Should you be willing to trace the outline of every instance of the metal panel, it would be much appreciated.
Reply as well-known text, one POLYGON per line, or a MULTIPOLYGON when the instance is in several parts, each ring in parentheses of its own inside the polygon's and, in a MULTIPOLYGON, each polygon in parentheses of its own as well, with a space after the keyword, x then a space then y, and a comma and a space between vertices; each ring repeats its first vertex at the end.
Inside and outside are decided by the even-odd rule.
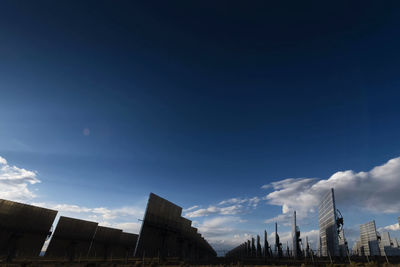
POLYGON ((138 236, 137 234, 128 233, 122 232, 121 234, 117 245, 113 252, 113 258, 124 258, 133 257, 135 247, 137 242, 138 236))
POLYGON ((26 258, 39 256, 44 243, 50 232, 49 232, 57 213, 57 211, 29 205, 6 200, 0 200, 0 257, 5 257, 10 260, 15 257, 20 258, 26 258))
POLYGON ((292 227, 291 231, 292 243, 292 249, 294 257, 295 258, 297 258, 297 244, 296 227, 296 212, 295 210, 292 219, 292 227))
POLYGON ((135 256, 142 256, 155 257, 159 256, 163 257, 170 256, 180 256, 180 251, 178 251, 177 236, 181 231, 182 222, 181 217, 182 208, 152 193, 150 195, 140 233, 137 245, 135 252, 135 256))
POLYGON ((300 231, 298 225, 297 227, 296 215, 296 211, 294 211, 292 221, 292 251, 294 258, 297 258, 302 256, 302 251, 300 245, 301 241, 300 236, 300 231))
POLYGON ((46 252, 46 257, 67 258, 70 260, 74 260, 76 258, 87 257, 90 245, 94 236, 98 223, 82 220, 61 216, 59 220, 46 252))
POLYGON ((212 257, 216 254, 209 244, 201 237, 196 228, 191 227, 191 221, 182 217, 181 218, 182 208, 152 193, 150 195, 135 251, 135 257, 177 257, 187 259, 198 259, 212 257))
POLYGON ((98 226, 95 233, 92 244, 89 251, 89 257, 94 258, 108 259, 113 257, 113 252, 116 248, 118 244, 122 230, 118 229, 101 226, 98 226))
POLYGON ((360 229, 361 245, 366 256, 380 256, 380 251, 378 241, 378 236, 376 230, 375 221, 370 221, 370 222, 360 225, 360 229))
POLYGON ((275 255, 278 257, 282 257, 283 253, 282 248, 282 243, 280 243, 280 238, 278 234, 278 226, 276 222, 275 224, 275 255))
POLYGON ((319 204, 318 208, 319 216, 320 236, 321 256, 339 256, 339 245, 337 229, 336 220, 337 218, 336 213, 336 209, 334 196, 334 192, 333 188, 323 196, 319 204))

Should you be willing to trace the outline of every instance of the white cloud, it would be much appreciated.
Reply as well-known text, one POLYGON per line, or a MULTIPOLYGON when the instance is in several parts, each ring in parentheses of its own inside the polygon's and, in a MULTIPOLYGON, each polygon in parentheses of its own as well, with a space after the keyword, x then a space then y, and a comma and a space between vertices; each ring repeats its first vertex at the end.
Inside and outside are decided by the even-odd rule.
MULTIPOLYGON (((355 206, 369 212, 384 213, 400 213, 400 179, 400 158, 395 158, 382 165, 374 168, 368 172, 355 172, 350 170, 337 172, 328 179, 319 180, 315 178, 307 178, 287 179, 276 182, 270 183, 274 191, 266 195, 265 199, 269 204, 282 206, 282 213, 287 214, 294 210, 298 210, 297 214, 300 219, 305 217, 311 212, 315 212, 321 196, 331 188, 335 188, 335 195, 337 206, 355 206)), ((267 221, 288 219, 284 216, 278 216, 267 221)))
POLYGON ((400 226, 397 222, 396 224, 389 225, 384 227, 379 228, 378 231, 390 230, 391 231, 400 231, 400 226))
POLYGON ((239 204, 244 203, 248 201, 248 199, 234 198, 230 198, 232 199, 224 200, 218 203, 218 205, 233 204, 239 204))
POLYGON ((187 212, 184 216, 191 218, 207 216, 212 215, 233 215, 242 214, 248 212, 252 209, 256 208, 261 200, 259 197, 254 197, 252 198, 233 198, 221 201, 216 205, 211 205, 207 208, 195 209, 199 206, 195 206, 191 208, 186 210, 187 212), (230 206, 223 206, 228 205, 230 206))
POLYGON ((36 176, 36 172, 20 168, 16 166, 9 165, 6 159, 0 156, 0 198, 17 201, 26 201, 35 197, 36 196, 31 190, 30 186, 41 182, 36 176))
POLYGON ((124 207, 112 209, 104 207, 100 207, 90 208, 82 206, 67 204, 36 203, 30 203, 33 205, 47 208, 52 209, 59 211, 59 216, 66 216, 86 220, 94 221, 99 223, 100 225, 112 227, 124 230, 124 231, 134 233, 138 233, 140 229, 141 223, 137 220, 142 218, 144 214, 144 210, 142 208, 134 207, 124 207))
POLYGON ((271 184, 267 184, 262 186, 261 185, 261 189, 265 189, 272 188, 272 185, 271 184))
POLYGON ((138 233, 141 224, 138 222, 138 218, 142 218, 144 213, 143 208, 133 207, 123 207, 111 209, 104 207, 99 207, 91 208, 77 205, 53 203, 33 203, 36 196, 31 190, 30 185, 40 183, 36 172, 10 165, 9 164, 6 159, 0 156, 0 197, 9 200, 26 202, 36 206, 45 207, 59 211, 58 215, 68 216, 71 217, 99 222, 102 225, 106 225, 122 229, 125 231, 138 233))
POLYGON ((199 231, 213 247, 217 250, 223 250, 230 249, 251 238, 251 234, 255 235, 255 233, 247 231, 241 230, 239 226, 244 222, 240 217, 234 216, 218 216, 210 219, 206 219, 201 223, 197 225, 199 231))
POLYGON ((112 226, 119 229, 123 229, 125 232, 134 233, 138 234, 140 230, 141 226, 141 223, 137 222, 126 222, 124 223, 117 223, 113 225, 112 226))
POLYGON ((198 208, 200 207, 198 205, 194 205, 196 206, 193 206, 183 210, 183 212, 188 212, 198 208))
POLYGON ((0 164, 2 165, 6 165, 7 164, 7 160, 4 158, 0 156, 0 164))
POLYGON ((33 205, 40 206, 52 209, 57 210, 60 212, 80 213, 84 213, 91 212, 91 210, 90 208, 82 207, 76 205, 62 204, 57 204, 51 205, 43 203, 33 203, 33 205))
POLYGON ((241 205, 233 205, 225 207, 211 206, 207 207, 209 208, 204 208, 192 211, 185 214, 185 217, 193 218, 198 217, 208 216, 213 214, 228 215, 235 215, 243 212, 243 206, 241 205))
POLYGON ((284 225, 289 225, 290 223, 291 214, 286 213, 284 214, 280 214, 272 218, 266 219, 264 222, 268 224, 271 223, 280 222, 284 222, 284 225))

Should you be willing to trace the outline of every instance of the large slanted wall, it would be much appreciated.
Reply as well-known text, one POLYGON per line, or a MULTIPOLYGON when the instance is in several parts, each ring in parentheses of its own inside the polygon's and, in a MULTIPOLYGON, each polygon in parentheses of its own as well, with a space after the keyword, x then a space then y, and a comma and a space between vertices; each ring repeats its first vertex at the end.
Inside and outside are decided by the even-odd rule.
POLYGON ((119 239, 118 243, 113 251, 113 258, 122 259, 124 259, 129 257, 133 257, 134 253, 134 250, 137 242, 138 236, 137 234, 134 234, 122 232, 119 239))
POLYGON ((120 236, 122 234, 122 230, 108 227, 98 226, 95 233, 92 244, 90 248, 89 255, 90 258, 109 259, 113 257, 114 250, 117 248, 120 236))
POLYGON ((177 244, 178 234, 180 231, 180 219, 182 208, 156 195, 151 193, 148 202, 145 215, 141 229, 138 242, 135 253, 136 256, 150 256, 154 257, 159 256, 177 256, 178 251, 177 244))
POLYGON ((50 232, 49 232, 52 225, 57 214, 57 211, 29 205, 6 200, 0 200, 0 257, 5 258, 23 258, 38 257, 45 241, 50 232))
POLYGON ((191 259, 196 260, 198 259, 215 257, 216 253, 207 242, 197 231, 197 229, 191 227, 191 221, 182 217, 181 218, 182 208, 152 193, 150 193, 149 200, 135 251, 135 257, 178 257, 184 259, 191 259))
POLYGON ((88 252, 96 230, 99 223, 82 220, 61 216, 59 220, 46 252, 45 256, 55 258, 66 258, 70 260, 77 258, 87 257, 88 252))

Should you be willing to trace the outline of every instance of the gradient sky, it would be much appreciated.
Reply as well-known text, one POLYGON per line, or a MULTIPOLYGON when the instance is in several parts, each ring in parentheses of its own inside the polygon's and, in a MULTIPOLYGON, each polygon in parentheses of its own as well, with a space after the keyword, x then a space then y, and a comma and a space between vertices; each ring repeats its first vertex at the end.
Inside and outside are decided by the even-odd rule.
MULTIPOLYGON (((385 179, 376 201, 383 205, 390 204, 392 209, 377 209, 368 204, 356 187, 357 183, 370 189, 377 183, 360 181, 349 185, 340 206, 350 233, 359 229, 359 224, 375 219, 378 227, 392 226, 392 236, 400 236, 395 224, 400 213, 400 186, 400 164, 396 158, 400 156, 400 6, 397 2, 342 1, 329 3, 317 1, 258 2, 238 3, 231 1, 142 1, 10 1, 0 2, 0 135, 1 177, 15 180, 15 187, 0 189, 0 197, 64 209, 66 214, 95 220, 136 232, 149 194, 153 192, 189 210, 184 212, 217 249, 226 249, 254 234, 273 231, 273 224, 268 220, 293 209, 301 210, 300 229, 310 231, 318 229, 317 216, 307 203, 299 207, 274 197, 281 188, 273 182, 295 185, 295 181, 306 181, 295 190, 305 190, 315 182, 328 179, 338 171, 366 172, 393 159, 394 163, 382 176, 371 173, 371 179, 385 179), (288 180, 283 179, 308 177, 316 180, 288 180), (354 216, 354 209, 361 211, 354 216)), ((282 232, 290 230, 282 219, 282 232)), ((342 181, 351 181, 350 173, 342 181)))

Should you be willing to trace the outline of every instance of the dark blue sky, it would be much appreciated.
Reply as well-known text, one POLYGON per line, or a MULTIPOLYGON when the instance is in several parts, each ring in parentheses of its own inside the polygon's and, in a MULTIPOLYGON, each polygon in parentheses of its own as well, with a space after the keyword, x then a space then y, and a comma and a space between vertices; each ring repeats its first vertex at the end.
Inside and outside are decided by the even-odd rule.
MULTIPOLYGON (((1 1, 0 6, 0 152, 9 162, 37 171, 42 182, 38 195, 45 201, 73 202, 88 205, 98 204, 112 206, 138 201, 152 191, 186 207, 201 203, 205 205, 231 197, 264 194, 260 187, 270 182, 292 177, 310 177, 327 178, 338 170, 366 171, 400 154, 399 92, 400 78, 400 8, 396 2, 342 1, 328 2, 314 1, 240 2, 224 1, 149 1, 1 1), (82 134, 87 127, 89 135, 82 134)), ((281 208, 269 207, 272 213, 281 208)))

